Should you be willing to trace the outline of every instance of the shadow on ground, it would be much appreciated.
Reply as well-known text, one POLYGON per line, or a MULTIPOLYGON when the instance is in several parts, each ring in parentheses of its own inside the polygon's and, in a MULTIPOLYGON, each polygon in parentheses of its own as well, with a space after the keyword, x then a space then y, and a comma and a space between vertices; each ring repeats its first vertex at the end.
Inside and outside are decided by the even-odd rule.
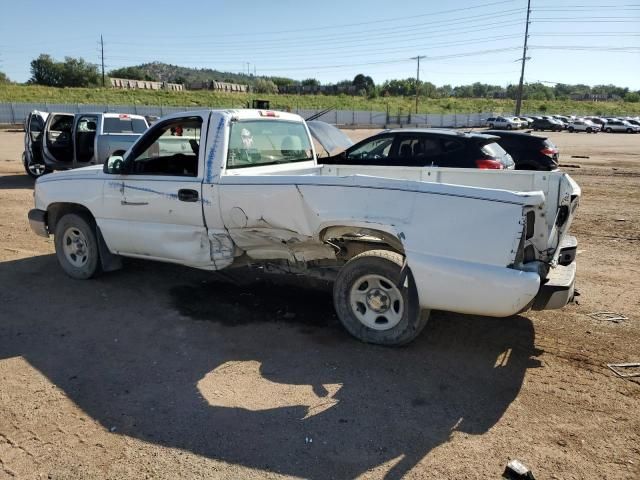
POLYGON ((0 175, 0 190, 19 189, 34 189, 35 180, 30 177, 26 174, 19 174, 15 175, 0 175))
POLYGON ((278 279, 275 283, 253 272, 236 273, 229 277, 155 263, 129 262, 124 269, 87 282, 69 280, 60 272, 53 255, 0 263, 0 301, 5 307, 0 315, 0 358, 22 355, 64 392, 72 401, 107 428, 116 427, 116 433, 240 465, 309 478, 351 478, 386 462, 394 463, 386 478, 399 478, 434 448, 448 441, 453 430, 481 435, 496 424, 519 392, 527 368, 537 366, 533 326, 527 318, 492 319, 435 312, 421 337, 406 348, 392 349, 361 344, 349 337, 339 324, 332 309, 329 286, 308 290, 299 279, 278 279), (304 404, 261 410, 209 405, 197 385, 209 372, 230 361, 258 361, 263 379, 287 385, 309 385, 322 397, 325 384, 342 384, 332 407, 312 416, 304 404), (497 366, 496 360, 510 348, 509 361, 497 366), (15 289, 11 285, 29 285, 30 289, 15 289), (39 302, 33 302, 33 291, 39 292, 39 302))

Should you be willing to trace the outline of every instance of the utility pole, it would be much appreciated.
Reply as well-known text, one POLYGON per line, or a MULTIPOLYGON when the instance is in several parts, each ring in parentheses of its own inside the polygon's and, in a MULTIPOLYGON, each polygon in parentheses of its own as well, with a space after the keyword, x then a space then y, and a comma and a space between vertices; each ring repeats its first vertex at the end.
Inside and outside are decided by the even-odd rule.
POLYGON ((104 58, 104 46, 102 33, 100 38, 101 50, 101 57, 102 77, 102 86, 104 89, 105 85, 105 77, 104 58))
POLYGON ((527 49, 528 33, 530 13, 531 11, 530 6, 531 0, 528 0, 525 31, 524 44, 523 49, 521 73, 518 89, 517 97, 516 102, 515 115, 519 117, 520 113, 522 104, 523 88, 524 77, 525 65, 527 58, 527 49))
POLYGON ((426 58, 426 56, 421 56, 419 55, 415 57, 411 57, 412 60, 417 60, 417 71, 416 82, 415 103, 415 112, 417 115, 418 111, 419 81, 420 62, 420 59, 426 58))
POLYGON ((246 62, 247 68, 247 76, 250 76, 250 62, 246 62))

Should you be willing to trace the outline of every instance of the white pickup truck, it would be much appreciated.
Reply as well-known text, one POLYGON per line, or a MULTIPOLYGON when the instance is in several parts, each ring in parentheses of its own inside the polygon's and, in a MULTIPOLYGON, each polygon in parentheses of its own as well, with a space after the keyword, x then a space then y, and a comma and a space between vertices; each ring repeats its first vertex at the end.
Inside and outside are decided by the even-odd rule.
POLYGON ((429 167, 367 167, 318 164, 308 128, 300 116, 287 113, 253 110, 209 110, 176 114, 159 120, 122 156, 113 156, 104 164, 40 177, 35 186, 35 208, 29 212, 30 227, 41 236, 54 234, 56 254, 62 268, 73 278, 86 279, 120 267, 122 256, 164 261, 210 270, 249 265, 272 266, 275 270, 321 276, 334 280, 334 304, 340 320, 351 334, 366 342, 396 346, 411 341, 422 330, 431 309, 504 317, 529 309, 561 308, 574 296, 576 239, 567 235, 581 193, 576 183, 563 172, 493 171, 429 167), (175 131, 189 133, 176 138, 175 131))

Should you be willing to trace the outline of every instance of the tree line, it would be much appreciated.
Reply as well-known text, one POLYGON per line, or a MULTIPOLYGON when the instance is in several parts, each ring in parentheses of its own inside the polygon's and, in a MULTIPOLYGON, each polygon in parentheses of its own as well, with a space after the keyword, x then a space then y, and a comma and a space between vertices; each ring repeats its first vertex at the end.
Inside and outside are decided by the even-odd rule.
MULTIPOLYGON (((428 81, 416 82, 416 78, 395 79, 387 80, 377 86, 370 76, 358 73, 352 80, 348 79, 328 85, 348 94, 372 98, 390 96, 414 96, 417 88, 419 95, 428 98, 500 98, 515 99, 517 95, 517 85, 509 85, 505 87, 477 82, 467 85, 453 86, 449 84, 438 86, 428 81)), ((101 85, 101 76, 97 65, 87 62, 81 58, 65 57, 63 61, 57 61, 47 54, 42 54, 31 61, 31 77, 27 83, 32 84, 59 87, 91 87, 101 85)), ((528 100, 611 99, 635 102, 640 102, 640 91, 631 91, 627 88, 612 85, 556 84, 552 86, 537 82, 525 84, 523 88, 523 98, 528 100)), ((242 82, 249 84, 255 93, 277 93, 281 91, 289 91, 291 87, 306 87, 311 93, 320 92, 322 84, 317 79, 309 78, 300 81, 284 77, 261 77, 243 74, 228 74, 231 78, 224 77, 221 81, 242 82)), ((113 69, 107 74, 112 77, 140 80, 161 80, 151 73, 163 67, 167 72, 174 72, 172 77, 161 79, 175 83, 185 83, 190 71, 200 74, 216 71, 192 69, 157 63, 113 69)), ((0 83, 6 83, 10 80, 0 71, 0 83)))

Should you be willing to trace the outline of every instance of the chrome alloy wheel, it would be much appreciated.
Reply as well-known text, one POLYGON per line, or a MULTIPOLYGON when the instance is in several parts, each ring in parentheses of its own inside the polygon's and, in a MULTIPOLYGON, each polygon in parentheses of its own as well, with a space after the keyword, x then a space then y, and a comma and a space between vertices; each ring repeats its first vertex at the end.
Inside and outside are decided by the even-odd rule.
POLYGON ((43 175, 44 174, 46 170, 46 166, 43 164, 32 163, 28 163, 27 167, 28 169, 34 177, 38 177, 43 175))
POLYGON ((77 228, 73 227, 68 227, 63 234, 63 240, 62 242, 64 254, 69 263, 75 267, 82 267, 88 262, 88 253, 87 240, 84 234, 77 228))
POLYGON ((388 330, 398 325, 403 316, 404 306, 404 298, 399 288, 390 280, 380 275, 370 274, 361 277, 354 282, 350 292, 350 305, 355 316, 364 325, 375 330, 388 330))

